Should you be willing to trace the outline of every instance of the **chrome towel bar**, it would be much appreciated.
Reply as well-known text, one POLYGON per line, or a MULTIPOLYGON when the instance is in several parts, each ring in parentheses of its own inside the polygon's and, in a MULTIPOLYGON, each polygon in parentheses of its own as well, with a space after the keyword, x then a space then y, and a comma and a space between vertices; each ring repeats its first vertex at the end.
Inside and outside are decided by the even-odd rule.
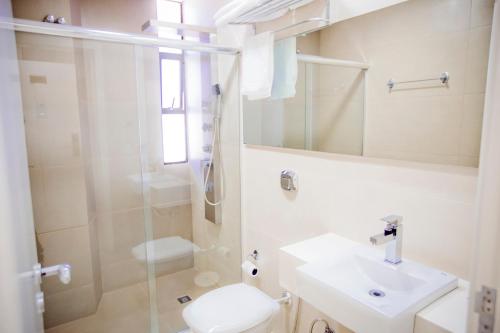
POLYGON ((443 85, 448 83, 450 77, 448 72, 444 72, 438 77, 428 78, 422 79, 403 81, 396 81, 392 79, 390 79, 387 83, 388 88, 389 86, 389 91, 393 89, 395 85, 400 84, 429 81, 440 80, 443 85))

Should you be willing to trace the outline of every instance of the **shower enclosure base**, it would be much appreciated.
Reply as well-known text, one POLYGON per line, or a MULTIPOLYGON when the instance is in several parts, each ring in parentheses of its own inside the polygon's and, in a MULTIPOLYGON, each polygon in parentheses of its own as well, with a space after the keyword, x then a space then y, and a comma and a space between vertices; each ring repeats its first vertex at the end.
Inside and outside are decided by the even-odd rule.
MULTIPOLYGON (((149 312, 148 287, 147 282, 142 282, 119 289, 103 293, 96 314, 66 323, 46 330, 46 333, 143 333, 149 333, 149 312)), ((199 272, 194 269, 188 269, 179 272, 158 277, 156 285, 160 328, 161 332, 168 333, 177 333, 185 330, 187 326, 180 315, 183 309, 190 303, 180 304, 177 300, 178 296, 188 294, 193 300, 210 290, 219 287, 217 284, 207 288, 197 286, 194 281, 199 272)))

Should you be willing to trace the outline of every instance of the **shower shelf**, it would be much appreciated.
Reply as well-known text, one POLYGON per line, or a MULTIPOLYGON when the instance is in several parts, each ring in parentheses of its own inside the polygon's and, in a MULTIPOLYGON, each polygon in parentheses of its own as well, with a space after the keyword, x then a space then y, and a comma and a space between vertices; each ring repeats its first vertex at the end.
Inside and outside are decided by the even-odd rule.
POLYGON ((176 30, 176 34, 186 37, 190 36, 197 37, 201 34, 214 35, 216 34, 216 28, 212 27, 203 26, 186 24, 170 22, 156 20, 154 19, 150 19, 142 25, 142 32, 158 33, 162 28, 167 29, 172 29, 176 30))
POLYGON ((270 31, 274 33, 278 33, 304 25, 315 23, 319 23, 305 31, 301 31, 295 34, 295 36, 315 31, 330 24, 330 18, 331 0, 324 0, 325 6, 326 17, 316 17, 302 18, 295 22, 295 10, 303 6, 313 3, 313 0, 267 0, 262 3, 235 15, 235 17, 228 19, 227 23, 236 25, 265 23, 282 17, 289 13, 293 13, 292 22, 289 24, 270 31))
MULTIPOLYGON (((279 33, 289 29, 291 29, 303 24, 315 22, 321 22, 326 23, 326 26, 329 22, 329 20, 324 18, 314 17, 315 18, 311 18, 294 23, 278 29, 272 31, 274 34, 279 33)), ((309 33, 319 29, 321 27, 316 27, 314 28, 306 31, 302 31, 296 35, 301 35, 309 33)))
POLYGON ((263 3, 242 13, 228 23, 233 24, 249 24, 262 22, 276 19, 284 15, 291 10, 293 10, 312 1, 296 0, 268 0, 263 3))

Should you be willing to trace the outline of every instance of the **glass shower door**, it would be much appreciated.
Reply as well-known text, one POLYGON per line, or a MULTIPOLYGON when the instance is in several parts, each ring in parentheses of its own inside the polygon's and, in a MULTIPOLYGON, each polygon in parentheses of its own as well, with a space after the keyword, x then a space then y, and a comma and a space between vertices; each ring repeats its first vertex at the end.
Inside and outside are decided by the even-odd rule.
MULTIPOLYGON (((237 56, 181 51, 184 68, 183 86, 186 140, 187 161, 165 165, 164 148, 175 146, 178 142, 164 142, 171 127, 162 126, 159 56, 158 47, 17 32, 16 37, 27 142, 31 188, 34 211, 38 255, 43 267, 66 262, 72 266, 73 277, 69 285, 60 284, 55 278, 46 278, 43 283, 46 305, 44 317, 46 331, 51 333, 178 332, 187 327, 182 318, 182 310, 203 293, 227 284, 241 281, 239 139, 239 97, 237 56), (221 118, 217 125, 221 133, 214 136, 215 114, 220 104, 221 118), (205 196, 219 198, 221 203, 214 206, 206 204, 205 196), (222 91, 220 99, 212 93, 214 83, 219 83, 222 91)), ((168 81, 170 72, 162 74, 168 81)))
MULTIPOLYGON (((171 147, 172 142, 161 145, 165 138, 171 138, 168 127, 162 127, 160 110, 149 105, 150 97, 142 98, 146 103, 139 107, 141 123, 140 129, 143 179, 143 193, 148 241, 146 246, 150 273, 150 290, 155 290, 156 304, 151 304, 151 308, 156 308, 158 328, 160 332, 179 332, 187 328, 182 316, 182 310, 198 297, 214 288, 241 281, 240 270, 241 256, 240 227, 239 126, 239 94, 237 80, 236 57, 180 50, 177 54, 182 54, 184 73, 182 88, 187 127, 187 162, 165 164, 161 158, 163 150, 171 147), (213 87, 218 82, 222 90, 220 134, 214 142, 215 119, 218 103, 213 87), (205 197, 216 197, 222 200, 221 204, 213 206, 206 203, 205 197), (208 165, 213 151, 213 165, 208 165), (204 182, 210 168, 209 181, 204 182)), ((148 94, 147 88, 156 87, 155 72, 149 72, 149 63, 154 62, 148 49, 137 47, 138 73, 143 76, 144 86, 143 94, 148 94)), ((168 73, 162 73, 162 80, 170 78, 168 73)), ((181 139, 177 144, 184 144, 181 139)))
MULTIPOLYGON (((23 33, 16 33, 31 186, 39 261, 45 266, 66 262, 72 266, 72 281, 65 286, 55 278, 45 278, 42 285, 45 295, 46 309, 44 315, 46 332, 123 332, 128 329, 134 332, 149 332, 151 328, 146 250, 140 247, 146 240, 138 106, 141 102, 137 90, 144 85, 137 80, 136 47, 132 45, 23 33)), ((153 49, 149 49, 152 55, 157 54, 153 49)))

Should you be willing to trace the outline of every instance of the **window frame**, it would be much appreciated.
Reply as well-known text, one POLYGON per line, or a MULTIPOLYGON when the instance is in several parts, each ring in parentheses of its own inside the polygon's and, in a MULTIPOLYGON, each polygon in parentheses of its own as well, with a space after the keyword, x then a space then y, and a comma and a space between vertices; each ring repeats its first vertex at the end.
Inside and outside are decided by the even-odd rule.
MULTIPOLYGON (((184 161, 165 162, 164 155, 165 147, 163 143, 163 124, 162 127, 162 140, 163 162, 164 165, 180 164, 187 163, 189 159, 188 126, 188 122, 185 101, 185 61, 184 52, 182 49, 180 53, 163 52, 159 50, 160 89, 160 98, 161 116, 171 114, 180 114, 184 116, 184 123, 185 145, 186 157, 184 161), (163 106, 163 84, 162 61, 163 59, 175 60, 179 61, 180 67, 180 90, 179 92, 180 98, 179 108, 173 108, 169 107, 165 108, 163 106)), ((180 16, 180 23, 183 23, 183 5, 182 1, 170 0, 163 0, 177 3, 179 4, 180 16)), ((180 40, 184 39, 184 36, 180 35, 180 40)))
POLYGON ((162 114, 170 114, 174 113, 177 114, 186 113, 185 106, 185 75, 184 56, 183 52, 178 54, 174 53, 164 52, 160 52, 159 55, 160 79, 160 84, 161 94, 160 98, 162 114), (163 106, 163 75, 162 59, 175 60, 179 62, 180 68, 180 80, 179 85, 180 89, 179 93, 180 99, 179 107, 177 108, 166 107, 165 109, 163 106))

